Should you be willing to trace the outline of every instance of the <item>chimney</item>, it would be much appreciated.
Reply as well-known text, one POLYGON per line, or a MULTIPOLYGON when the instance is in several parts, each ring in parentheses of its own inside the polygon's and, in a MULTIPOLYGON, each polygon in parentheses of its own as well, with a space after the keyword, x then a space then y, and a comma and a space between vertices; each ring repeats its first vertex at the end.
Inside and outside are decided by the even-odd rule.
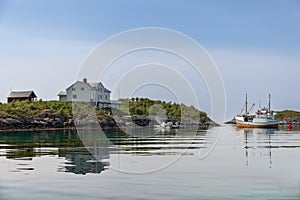
POLYGON ((83 82, 86 83, 87 83, 87 78, 83 78, 83 82))

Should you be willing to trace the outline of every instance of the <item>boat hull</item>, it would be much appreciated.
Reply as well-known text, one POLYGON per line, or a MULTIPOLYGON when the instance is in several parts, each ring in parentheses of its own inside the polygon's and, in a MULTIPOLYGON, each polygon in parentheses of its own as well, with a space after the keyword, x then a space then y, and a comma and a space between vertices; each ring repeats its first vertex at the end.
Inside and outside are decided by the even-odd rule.
POLYGON ((250 122, 240 122, 236 121, 236 127, 241 128, 278 128, 279 124, 279 123, 276 122, 272 123, 262 124, 258 124, 250 122))

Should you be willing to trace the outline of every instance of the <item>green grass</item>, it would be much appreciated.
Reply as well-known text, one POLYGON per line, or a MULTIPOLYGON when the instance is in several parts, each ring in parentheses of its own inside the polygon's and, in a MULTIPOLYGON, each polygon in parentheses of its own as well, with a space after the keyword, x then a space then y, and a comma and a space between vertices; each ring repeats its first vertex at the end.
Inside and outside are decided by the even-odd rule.
POLYGON ((275 118, 276 119, 282 121, 292 121, 299 120, 300 118, 300 112, 291 110, 286 110, 282 111, 278 112, 278 113, 275 118))
POLYGON ((188 106, 183 104, 179 104, 175 103, 162 101, 158 100, 153 100, 146 98, 133 98, 131 99, 120 99, 121 103, 121 105, 120 109, 122 112, 132 116, 139 116, 158 115, 162 115, 175 119, 187 119, 195 120, 204 119, 208 119, 207 114, 203 112, 198 110, 193 106, 188 106))
POLYGON ((16 101, 11 103, 5 104, 0 104, 0 115, 11 116, 37 116, 44 113, 51 113, 59 115, 63 115, 68 117, 72 117, 74 111, 80 113, 88 114, 96 112, 97 115, 105 116, 114 115, 121 116, 126 115, 137 116, 160 115, 164 115, 170 118, 175 119, 189 119, 196 120, 200 118, 203 119, 208 119, 207 114, 198 110, 192 106, 187 106, 183 104, 179 104, 170 102, 166 102, 158 100, 152 100, 145 98, 136 98, 132 99, 121 99, 121 110, 112 109, 114 110, 109 109, 99 110, 90 105, 77 103, 56 101, 38 101, 34 102, 24 101, 16 101))
POLYGON ((46 112, 50 112, 55 114, 64 115, 70 117, 72 116, 72 105, 70 102, 50 101, 38 101, 34 102, 24 101, 16 101, 6 104, 0 104, 0 114, 2 115, 15 116, 35 116, 46 112))
POLYGON ((57 101, 37 101, 33 102, 25 101, 16 101, 6 104, 0 104, 0 116, 12 116, 10 117, 17 116, 36 116, 40 115, 44 113, 49 113, 53 114, 67 116, 65 117, 71 118, 72 117, 74 113, 87 114, 95 113, 99 116, 108 116, 107 112, 102 110, 96 109, 92 106, 88 104, 77 103, 57 101))

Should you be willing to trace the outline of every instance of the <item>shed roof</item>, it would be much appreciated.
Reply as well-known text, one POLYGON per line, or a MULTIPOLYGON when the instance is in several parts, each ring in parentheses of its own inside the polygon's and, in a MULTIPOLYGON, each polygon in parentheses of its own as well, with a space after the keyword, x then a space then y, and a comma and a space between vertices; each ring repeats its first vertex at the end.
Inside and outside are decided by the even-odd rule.
POLYGON ((35 91, 30 90, 32 91, 11 91, 11 92, 8 97, 9 98, 27 98, 33 95, 34 99, 35 98, 37 97, 35 93, 33 92, 35 91))
POLYGON ((60 91, 57 96, 66 96, 67 94, 67 92, 65 91, 60 91))

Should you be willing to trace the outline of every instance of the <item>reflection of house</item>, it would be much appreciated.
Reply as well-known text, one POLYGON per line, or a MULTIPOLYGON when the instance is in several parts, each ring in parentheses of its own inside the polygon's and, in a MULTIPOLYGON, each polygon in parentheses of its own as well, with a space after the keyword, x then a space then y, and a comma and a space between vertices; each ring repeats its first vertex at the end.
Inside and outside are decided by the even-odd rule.
POLYGON ((11 91, 11 92, 7 98, 7 102, 9 103, 13 101, 32 101, 36 100, 37 97, 35 93, 33 92, 35 91, 11 91))
POLYGON ((84 175, 90 173, 100 173, 106 169, 109 165, 109 163, 101 160, 105 159, 109 159, 109 149, 107 148, 101 149, 103 148, 98 148, 97 151, 97 155, 99 155, 98 160, 94 158, 95 157, 89 153, 91 152, 83 150, 78 151, 78 149, 74 148, 69 148, 68 150, 64 150, 64 152, 59 154, 60 157, 65 157, 66 161, 65 163, 66 165, 60 167, 59 170, 61 172, 70 172, 76 174, 82 174, 84 175))
POLYGON ((111 107, 119 109, 120 107, 120 102, 116 101, 111 101, 110 99, 110 95, 111 91, 110 91, 106 88, 105 88, 101 82, 88 82, 86 78, 84 78, 83 81, 77 81, 67 88, 66 91, 62 91, 58 94, 60 102, 61 101, 77 102, 86 103, 91 103, 98 107, 99 108, 109 108, 111 107))
POLYGON ((65 172, 70 172, 76 174, 82 174, 84 175, 88 173, 100 173, 105 170, 105 169, 109 164, 105 162, 95 161, 94 160, 93 156, 89 154, 84 154, 83 153, 76 155, 77 154, 66 155, 66 160, 68 161, 68 165, 66 166, 65 167, 65 172))

